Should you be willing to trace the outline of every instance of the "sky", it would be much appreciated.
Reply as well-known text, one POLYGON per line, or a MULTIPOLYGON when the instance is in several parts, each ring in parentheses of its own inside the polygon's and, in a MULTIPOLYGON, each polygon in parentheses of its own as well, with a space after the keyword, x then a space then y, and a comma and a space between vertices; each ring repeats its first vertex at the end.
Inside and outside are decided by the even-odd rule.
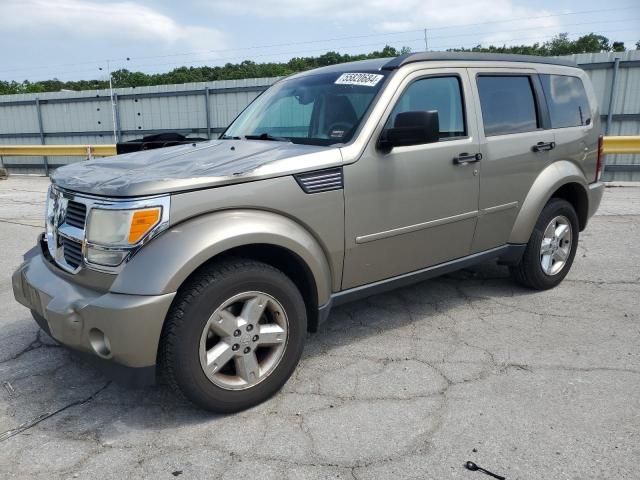
POLYGON ((150 73, 167 71, 180 66, 220 65, 250 60, 257 62, 284 61, 296 56, 316 56, 330 50, 346 53, 364 53, 380 49, 387 44, 399 48, 406 45, 416 51, 425 50, 424 28, 426 28, 428 50, 442 50, 453 47, 495 44, 527 44, 544 41, 561 32, 569 32, 571 39, 592 32, 625 42, 627 48, 634 48, 640 37, 640 0, 613 0, 606 2, 591 0, 246 0, 153 0, 132 1, 110 0, 0 0, 0 80, 35 81, 56 78, 63 80, 106 78, 107 66, 112 70, 122 68, 150 73))

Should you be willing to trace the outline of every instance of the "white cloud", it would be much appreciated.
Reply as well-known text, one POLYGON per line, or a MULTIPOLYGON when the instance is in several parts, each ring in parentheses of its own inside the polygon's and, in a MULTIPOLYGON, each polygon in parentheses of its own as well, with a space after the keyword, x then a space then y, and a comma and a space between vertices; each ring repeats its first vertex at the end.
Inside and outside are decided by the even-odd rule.
POLYGON ((559 17, 550 17, 554 12, 537 8, 516 5, 514 0, 450 0, 444 3, 440 0, 359 0, 348 2, 341 0, 245 0, 241 2, 234 0, 221 0, 216 3, 216 9, 223 8, 225 12, 240 15, 250 14, 274 17, 335 19, 344 24, 359 24, 358 31, 361 32, 371 28, 381 32, 394 33, 429 28, 430 46, 445 48, 465 44, 518 44, 544 40, 562 30, 559 17), (440 27, 459 26, 481 23, 486 25, 453 29, 445 29, 440 27))
POLYGON ((180 24, 170 17, 149 7, 131 2, 101 2, 82 0, 1 0, 0 5, 0 28, 5 32, 9 31, 32 32, 36 34, 44 31, 79 39, 100 38, 170 45, 180 44, 192 48, 201 47, 206 44, 224 47, 225 41, 223 33, 211 28, 180 24))
MULTIPOLYGON (((420 3, 415 1, 397 0, 359 0, 348 2, 341 0, 247 0, 240 1, 234 0, 220 0, 214 4, 216 9, 222 8, 231 13, 240 14, 247 14, 280 17, 338 17, 345 18, 357 16, 361 17, 369 13, 388 11, 395 8, 396 4, 413 3, 420 3)), ((208 4, 203 1, 203 5, 208 4)))

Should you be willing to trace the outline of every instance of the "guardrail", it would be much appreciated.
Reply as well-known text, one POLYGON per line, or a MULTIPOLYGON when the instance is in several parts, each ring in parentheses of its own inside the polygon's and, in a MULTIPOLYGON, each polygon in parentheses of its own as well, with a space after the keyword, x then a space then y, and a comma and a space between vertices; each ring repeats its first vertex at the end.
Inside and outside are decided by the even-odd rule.
MULTIPOLYGON (((0 156, 70 156, 101 157, 116 155, 116 145, 0 145, 0 156)), ((605 136, 603 139, 603 153, 608 154, 633 154, 640 153, 640 136, 605 136)))
MULTIPOLYGON (((41 156, 45 157, 54 156, 80 156, 90 159, 96 157, 103 157, 112 156, 117 154, 116 145, 0 145, 0 159, 4 156, 41 156)), ((640 154, 640 136, 604 136, 602 146, 604 154, 640 154)), ((628 167, 632 170, 640 168, 640 164, 631 164, 629 165, 611 165, 608 167, 628 167)), ((44 167, 48 174, 48 163, 45 161, 44 167)))
POLYGON ((633 154, 640 153, 640 136, 604 136, 602 145, 604 154, 633 154))
POLYGON ((116 145, 0 145, 0 156, 81 156, 90 158, 97 157, 103 157, 116 155, 116 145))

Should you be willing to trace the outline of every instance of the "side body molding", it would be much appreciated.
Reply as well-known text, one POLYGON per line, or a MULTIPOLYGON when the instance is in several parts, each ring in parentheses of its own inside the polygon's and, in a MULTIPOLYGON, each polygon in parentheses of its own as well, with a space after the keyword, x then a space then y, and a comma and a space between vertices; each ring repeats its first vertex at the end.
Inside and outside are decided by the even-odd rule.
POLYGON ((523 244, 528 242, 536 222, 542 210, 555 191, 566 184, 573 183, 581 185, 588 197, 588 187, 583 173, 577 165, 567 160, 562 160, 553 163, 545 168, 538 176, 524 199, 509 238, 509 243, 518 244, 523 244))
POLYGON ((315 280, 318 303, 320 307, 330 299, 332 274, 326 254, 316 239, 301 225, 286 217, 271 212, 247 209, 220 211, 193 218, 173 226, 151 242, 134 257, 130 261, 111 287, 111 292, 144 295, 158 295, 176 291, 186 278, 209 259, 232 248, 254 244, 268 244, 284 248, 296 254, 307 266, 315 280))

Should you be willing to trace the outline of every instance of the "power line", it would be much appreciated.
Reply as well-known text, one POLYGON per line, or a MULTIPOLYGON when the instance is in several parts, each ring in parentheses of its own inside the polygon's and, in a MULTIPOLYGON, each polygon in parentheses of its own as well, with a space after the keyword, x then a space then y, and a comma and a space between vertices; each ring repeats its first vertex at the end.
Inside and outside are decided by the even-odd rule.
POLYGON ((593 13, 599 13, 633 9, 637 9, 638 5, 632 6, 616 8, 610 8, 572 12, 568 12, 557 14, 546 15, 530 17, 522 17, 515 19, 500 21, 493 21, 470 24, 455 25, 451 26, 430 28, 430 30, 436 30, 448 28, 453 28, 473 26, 484 25, 499 23, 504 23, 514 21, 528 20, 549 18, 563 16, 593 13))
MULTIPOLYGON (((381 36, 398 35, 408 33, 415 33, 424 31, 423 27, 422 29, 407 30, 372 34, 366 34, 320 39, 298 42, 293 42, 265 45, 260 45, 230 49, 209 50, 203 51, 196 51, 165 55, 136 57, 137 59, 158 58, 165 58, 175 56, 185 56, 193 54, 208 53, 218 53, 228 51, 233 51, 259 49, 279 47, 283 46, 302 45, 317 43, 381 36)), ((593 13, 598 13, 634 9, 639 7, 630 7, 612 8, 563 13, 530 17, 522 17, 505 20, 492 21, 468 24, 461 24, 442 26, 433 28, 429 28, 430 31, 437 30, 502 23, 511 23, 519 21, 539 19, 593 13)), ((539 26, 533 28, 540 28, 539 26)))
MULTIPOLYGON (((284 55, 293 55, 310 52, 324 52, 327 50, 323 49, 315 49, 302 51, 298 50, 294 51, 275 52, 271 52, 253 55, 252 58, 260 58, 284 55)), ((503 33, 510 33, 531 30, 537 30, 537 28, 526 29, 495 32, 488 32, 445 36, 429 37, 429 40, 447 38, 455 38, 463 36, 477 35, 488 36, 503 33)), ((231 57, 205 57, 196 59, 192 59, 189 63, 208 61, 225 61, 242 59, 246 58, 239 56, 231 57)), ((184 64, 173 62, 167 63, 135 64, 131 68, 178 65, 182 66, 184 64)), ((343 50, 347 49, 364 47, 379 46, 380 42, 354 45, 349 45, 343 46, 343 50)), ((390 43, 399 44, 421 41, 424 42, 424 38, 417 38, 400 39, 390 43)), ((572 33, 566 32, 572 35, 581 35, 590 33, 592 32, 574 32, 572 33)), ((543 38, 552 38, 559 33, 555 33, 543 38)), ((527 37, 519 37, 522 39, 530 39, 531 35, 527 37)), ((509 42, 512 40, 499 40, 499 42, 509 42)), ((632 32, 636 29, 630 29, 632 32)), ((607 23, 605 22, 596 22, 599 23, 607 23)))
MULTIPOLYGON (((267 45, 258 45, 225 49, 195 51, 163 55, 145 56, 136 57, 136 60, 158 58, 166 58, 182 56, 197 55, 208 53, 217 53, 272 48, 296 45, 306 45, 316 43, 331 42, 361 38, 382 37, 400 35, 410 33, 423 32, 425 29, 417 29, 394 32, 355 35, 311 40, 299 42, 291 42, 267 45)), ((496 24, 512 23, 520 21, 560 17, 593 13, 600 13, 634 9, 639 8, 636 6, 614 8, 598 9, 528 17, 521 17, 504 20, 499 20, 475 23, 451 25, 429 28, 429 31, 496 24)), ((63 67, 94 64, 95 65, 100 65, 108 60, 102 61, 91 61, 33 67, 29 67, 0 70, 0 73, 4 73, 18 71, 23 72, 50 68, 55 67, 63 67)), ((109 59, 110 62, 116 62, 121 59, 109 59)), ((540 26, 531 28, 536 30, 540 26)), ((442 38, 440 37, 428 37, 431 38, 442 38)), ((605 23, 603 22, 592 22, 595 23, 605 23)))
MULTIPOLYGON (((598 21, 585 22, 569 24, 565 24, 562 28, 567 27, 590 25, 596 24, 599 25, 613 23, 618 23, 621 21, 618 19, 615 20, 605 21, 598 20, 598 21)), ((536 26, 537 27, 523 28, 512 30, 502 30, 494 32, 482 32, 483 35, 488 36, 493 34, 504 33, 509 33, 525 31, 532 30, 538 30, 542 27, 536 26)), ((466 36, 474 35, 478 35, 480 32, 472 32, 474 33, 458 34, 454 35, 434 36, 429 37, 430 40, 440 38, 450 38, 466 36)), ((631 21, 640 19, 632 18, 634 19, 626 19, 631 21)))
MULTIPOLYGON (((176 62, 130 64, 125 65, 131 69, 136 69, 148 67, 174 66, 178 67, 200 62, 218 62, 236 60, 244 60, 248 58, 241 56, 218 57, 204 57, 176 62)), ((476 35, 485 37, 498 34, 519 32, 531 30, 538 30, 540 27, 532 27, 523 29, 486 32, 476 32, 464 34, 432 36, 430 40, 449 38, 467 37, 476 35)), ((326 52, 326 46, 325 48, 300 51, 269 52, 251 55, 251 58, 258 58, 273 57, 283 55, 288 55, 305 54, 313 52, 326 52)), ((584 22, 565 25, 566 26, 579 26, 593 24, 617 23, 618 19, 606 22, 599 21, 595 22, 584 22)), ((379 46, 380 42, 363 44, 342 46, 347 49, 364 47, 379 46)), ((389 43, 398 44, 415 42, 424 39, 411 38, 406 39, 401 39, 389 43)), ((72 70, 64 73, 78 73, 91 72, 83 68, 82 70, 72 70)), ((519 37, 525 41, 532 37, 519 37)), ((498 42, 509 42, 513 40, 498 40, 498 42)), ((552 38, 556 34, 542 38, 552 38)), ((579 34, 587 34, 593 32, 582 32, 579 34)), ((479 40, 473 43, 483 43, 479 40)))
MULTIPOLYGON (((175 66, 195 67, 197 63, 206 63, 214 61, 226 61, 246 58, 242 57, 205 57, 203 58, 193 59, 186 63, 158 63, 131 65, 130 68, 175 66)), ((278 56, 282 55, 293 56, 304 54, 308 55, 317 52, 326 52, 326 49, 307 50, 302 51, 298 50, 292 51, 272 52, 254 55, 251 58, 260 58, 278 56)), ((483 43, 479 36, 474 39, 470 39, 457 43, 445 45, 432 45, 431 50, 443 50, 449 48, 462 48, 466 45, 473 45, 465 48, 471 48, 483 43)), ((402 39, 392 42, 390 46, 410 46, 409 44, 416 44, 420 42, 420 50, 424 41, 424 37, 416 37, 402 39)), ((514 38, 504 39, 492 43, 501 43, 505 44, 520 41, 531 40, 531 35, 514 38)), ((378 46, 381 44, 377 43, 371 43, 343 46, 343 50, 348 49, 378 46)), ((572 36, 585 35, 593 32, 585 31, 580 32, 562 32, 572 36)), ((81 70, 72 70, 64 73, 91 73, 95 71, 83 69, 81 70)), ((617 33, 629 31, 636 31, 636 29, 624 29, 611 31, 611 33, 617 33)), ((543 40, 554 38, 557 33, 537 38, 543 40)), ((484 36, 503 32, 483 33, 475 34, 484 36)), ((454 38, 457 36, 441 36, 438 38, 454 38)), ((50 75, 44 79, 51 79, 50 75)))
MULTIPOLYGON (((471 47, 465 47, 460 44, 437 45, 433 48, 436 50, 442 50, 452 48, 472 48, 478 45, 485 48, 488 46, 484 45, 479 41, 475 42, 471 41, 465 43, 476 43, 471 47)), ((513 42, 526 41, 531 39, 531 36, 527 36, 523 37, 513 38, 501 40, 494 42, 492 46, 500 48, 502 45, 496 45, 496 43, 512 44, 509 46, 521 46, 519 45, 513 45, 513 42)), ((577 36, 586 35, 593 32, 584 31, 582 32, 565 32, 570 36, 577 36)), ((541 40, 550 40, 557 36, 557 34, 553 34, 538 38, 541 40)), ((620 30, 613 31, 613 33, 618 33, 632 31, 636 31, 636 29, 622 29, 620 30)))

